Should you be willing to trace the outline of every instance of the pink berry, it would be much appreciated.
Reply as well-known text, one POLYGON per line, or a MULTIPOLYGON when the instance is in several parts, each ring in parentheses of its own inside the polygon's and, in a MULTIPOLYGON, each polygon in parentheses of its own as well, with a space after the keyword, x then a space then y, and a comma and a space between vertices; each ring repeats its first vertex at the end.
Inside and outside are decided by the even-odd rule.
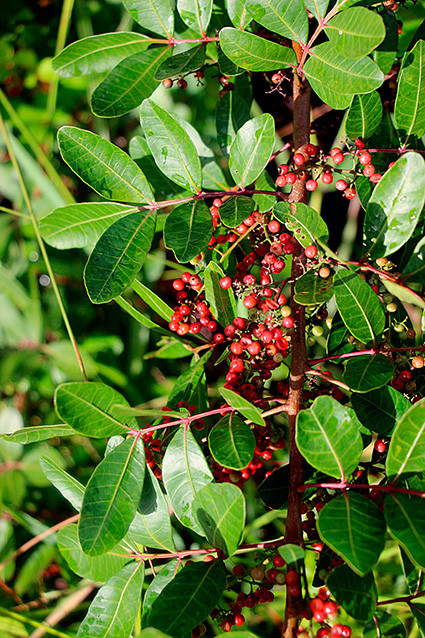
POLYGON ((318 185, 317 181, 313 179, 311 179, 306 182, 306 189, 309 191, 313 191, 317 189, 318 185))
POLYGON ((340 191, 344 191, 348 186, 347 182, 345 180, 341 179, 338 179, 335 184, 335 188, 340 191))

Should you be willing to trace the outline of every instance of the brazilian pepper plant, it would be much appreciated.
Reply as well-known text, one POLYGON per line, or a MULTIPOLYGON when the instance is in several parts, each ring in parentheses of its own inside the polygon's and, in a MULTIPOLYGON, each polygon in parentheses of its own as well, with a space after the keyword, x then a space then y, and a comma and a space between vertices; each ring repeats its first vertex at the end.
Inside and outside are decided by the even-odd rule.
POLYGON ((191 638, 235 632, 244 637, 348 638, 352 635, 404 637, 414 621, 425 632, 425 405, 423 325, 425 270, 424 208, 425 48, 422 25, 400 53, 396 2, 368 0, 176 0, 123 0, 136 29, 88 37, 72 43, 55 57, 52 66, 61 79, 103 72, 103 79, 90 97, 94 118, 117 118, 137 108, 141 125, 119 146, 86 128, 60 127, 57 138, 62 161, 94 192, 87 203, 69 203, 34 222, 40 243, 59 250, 84 249, 88 257, 83 277, 89 303, 118 305, 160 342, 158 367, 165 358, 184 369, 160 404, 131 406, 121 391, 98 379, 88 380, 75 338, 73 342, 82 380, 59 384, 53 397, 60 424, 29 426, 3 438, 32 444, 55 437, 79 436, 107 440, 106 450, 85 487, 48 457, 40 460, 44 473, 78 513, 59 526, 57 547, 75 575, 98 582, 99 589, 79 621, 77 638, 191 638), (215 131, 208 142, 170 106, 168 94, 184 101, 189 78, 200 95, 215 83, 215 131), (359 233, 353 254, 337 253, 317 194, 334 191, 334 209, 358 211, 359 233), (397 599, 382 596, 375 578, 381 555, 389 550, 404 570, 397 599), (167 266, 174 275, 167 296, 143 279, 144 262, 157 250, 167 251, 167 266), (337 138, 320 137, 320 117, 345 119, 337 138), (277 97, 286 109, 281 119, 267 111, 267 100, 277 97), (252 620, 257 609, 270 620, 259 628, 252 620), (280 533, 270 534, 270 520, 280 519, 280 533), (254 527, 258 531, 256 543, 245 541, 254 527))

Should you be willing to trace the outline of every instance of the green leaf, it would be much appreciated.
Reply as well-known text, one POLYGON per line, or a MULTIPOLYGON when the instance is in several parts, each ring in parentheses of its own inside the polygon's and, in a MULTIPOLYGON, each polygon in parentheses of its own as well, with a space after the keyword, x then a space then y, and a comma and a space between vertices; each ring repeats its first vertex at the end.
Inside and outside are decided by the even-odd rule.
POLYGON ((242 30, 250 23, 252 19, 245 2, 245 0, 226 0, 226 8, 230 19, 235 27, 242 30))
POLYGON ((223 289, 220 285, 220 280, 225 274, 219 265, 211 261, 204 270, 204 275, 205 297, 210 306, 212 313, 217 320, 224 326, 231 324, 237 313, 235 297, 232 289, 223 289))
POLYGON ((302 203, 290 204, 286 202, 278 202, 273 209, 273 215, 290 229, 296 238, 304 248, 315 243, 316 239, 324 243, 327 243, 329 236, 327 225, 316 210, 309 206, 302 203))
POLYGON ((386 465, 386 469, 388 477, 398 477, 400 474, 412 472, 421 472, 425 470, 425 399, 421 399, 409 408, 403 415, 399 421, 393 433, 388 451, 386 465))
POLYGON ((244 69, 241 68, 234 64, 224 53, 219 45, 217 47, 217 53, 218 67, 221 74, 229 76, 235 76, 240 75, 245 73, 244 69))
POLYGON ((164 496, 157 478, 148 466, 147 471, 145 475, 138 513, 129 528, 129 536, 140 545, 158 548, 165 551, 176 552, 172 532, 168 504, 164 496))
POLYGON ((159 81, 169 78, 174 78, 180 75, 194 72, 200 69, 205 64, 205 54, 206 48, 204 44, 202 44, 191 48, 184 52, 175 55, 163 61, 157 69, 155 75, 155 79, 159 81))
POLYGON ((305 559, 305 550, 301 547, 297 545, 293 544, 285 544, 278 548, 279 553, 288 565, 292 568, 299 570, 301 566, 305 559))
POLYGON ((150 308, 160 316, 167 321, 170 321, 173 311, 159 296, 142 283, 136 279, 131 284, 134 291, 150 308))
POLYGON ((326 504, 320 512, 317 522, 317 527, 320 538, 325 543, 347 562, 348 566, 359 576, 365 576, 377 562, 385 546, 386 526, 383 515, 375 504, 365 497, 350 491, 337 497, 326 504))
POLYGON ((326 584, 329 589, 337 601, 349 615, 359 620, 364 621, 371 619, 375 611, 378 595, 373 573, 369 572, 366 576, 361 577, 356 574, 347 566, 343 565, 334 569, 329 575, 326 584))
POLYGON ((112 406, 118 403, 122 405, 129 406, 125 398, 118 392, 112 388, 97 382, 74 382, 60 385, 55 392, 55 404, 57 415, 77 432, 93 437, 102 438, 121 434, 126 435, 129 427, 137 428, 137 420, 133 417, 128 417, 124 419, 115 418, 112 414, 112 406))
POLYGON ((241 470, 247 467, 252 460, 255 449, 255 437, 250 427, 236 415, 226 415, 210 430, 208 438, 208 444, 212 455, 215 461, 224 467, 237 470, 241 470))
POLYGON ((252 198, 245 196, 238 196, 236 197, 229 197, 229 199, 220 206, 219 211, 220 219, 224 225, 233 229, 244 221, 255 209, 255 202, 252 198))
POLYGON ((83 551, 90 556, 98 556, 111 550, 125 535, 134 517, 142 491, 145 466, 144 449, 140 439, 130 438, 113 449, 100 463, 96 468, 87 485, 84 496, 79 524, 79 538, 83 551))
POLYGON ((190 403, 191 399, 194 394, 204 372, 205 366, 212 352, 208 352, 196 361, 192 362, 191 366, 179 376, 172 391, 169 395, 167 403, 169 407, 175 406, 179 401, 186 401, 190 403))
POLYGON ((320 277, 317 271, 309 270, 296 281, 294 295, 294 299, 298 304, 305 305, 321 305, 333 297, 333 277, 324 278, 320 277))
POLYGON ((201 192, 202 184, 201 163, 194 144, 181 125, 166 111, 150 100, 143 101, 140 118, 147 142, 158 167, 171 180, 195 193, 201 192))
POLYGON ((155 194, 155 199, 173 199, 177 197, 181 197, 189 193, 169 179, 160 171, 155 162, 145 138, 140 135, 131 138, 129 148, 130 156, 135 160, 137 164, 142 170, 146 176, 155 194))
POLYGON ((305 6, 317 19, 322 18, 326 15, 326 12, 329 4, 329 0, 303 0, 305 6))
POLYGON ((21 597, 29 591, 35 583, 41 580, 45 570, 53 561, 57 560, 57 548, 52 545, 43 544, 34 550, 21 567, 14 582, 14 590, 17 596, 21 597))
POLYGON ((383 20, 379 14, 364 7, 353 7, 340 12, 330 20, 325 28, 325 32, 336 51, 343 56, 350 59, 356 59, 366 56, 382 43, 385 37, 385 28, 383 20))
POLYGON ((190 28, 197 33, 204 35, 209 25, 211 18, 213 4, 213 0, 177 0, 177 9, 184 23, 190 28))
POLYGON ((74 429, 62 424, 58 424, 56 425, 47 425, 26 427, 9 434, 0 434, 0 439, 9 442, 23 444, 35 443, 56 437, 63 437, 75 435, 74 429))
POLYGON ((260 174, 269 161, 273 151, 275 136, 274 118, 269 114, 263 114, 252 119, 245 123, 238 132, 231 146, 229 156, 229 166, 232 176, 237 184, 242 188, 246 187, 253 182, 260 174))
POLYGON ((271 31, 277 33, 282 36, 299 42, 305 44, 308 37, 308 18, 305 8, 300 0, 292 0, 289 2, 285 0, 247 0, 248 11, 257 22, 271 31))
POLYGON ((335 300, 338 310, 345 325, 352 335, 362 343, 367 343, 370 341, 375 341, 385 328, 385 313, 381 302, 378 297, 369 286, 358 274, 348 270, 338 270, 334 276, 334 286, 335 300))
POLYGON ((382 282, 387 290, 395 297, 401 301, 421 308, 425 310, 425 300, 417 293, 416 293, 405 285, 403 286, 395 282, 383 278, 382 282))
POLYGON ((172 249, 175 254, 178 261, 182 263, 188 262, 206 249, 213 233, 213 226, 212 217, 209 209, 204 200, 197 200, 184 203, 173 209, 166 219, 164 230, 164 241, 167 248, 172 249))
POLYGON ((288 495, 290 482, 289 475, 289 464, 274 469, 270 475, 258 486, 258 494, 267 506, 272 509, 286 509, 288 501, 288 495))
POLYGON ((415 229, 425 202, 425 192, 421 185, 425 180, 425 162, 419 153, 409 152, 398 159, 393 167, 386 172, 375 188, 371 196, 367 207, 364 224, 365 245, 368 257, 374 259, 392 254, 407 242, 415 229))
POLYGON ((117 298, 116 297, 115 302, 124 310, 138 322, 154 331, 158 332, 164 335, 170 336, 170 332, 166 329, 158 325, 136 309, 121 296, 117 298))
POLYGON ((226 56, 238 66, 253 71, 269 71, 296 65, 296 57, 292 48, 282 46, 253 34, 228 27, 221 29, 219 34, 221 47, 226 56))
POLYGON ((218 389, 225 402, 234 408, 245 418, 261 426, 265 426, 266 422, 261 415, 261 410, 255 406, 250 402, 235 392, 226 388, 222 387, 218 389))
POLYGON ((214 548, 222 550, 226 556, 232 556, 237 550, 245 526, 245 499, 241 490, 236 486, 230 483, 216 484, 211 483, 202 488, 196 495, 192 503, 192 511, 208 541, 214 548))
POLYGON ((155 232, 157 214, 155 209, 140 211, 124 217, 115 222, 103 233, 92 252, 86 265, 84 273, 84 279, 87 291, 91 301, 96 304, 109 302, 117 297, 128 288, 135 278, 143 264, 151 246, 155 232))
POLYGON ((417 601, 418 600, 414 600, 409 603, 410 609, 417 624, 419 629, 422 636, 424 636, 425 632, 425 604, 417 601))
POLYGON ((140 106, 144 99, 150 97, 158 85, 158 81, 155 77, 156 72, 161 63, 171 55, 171 50, 167 48, 156 48, 137 53, 121 61, 98 86, 93 93, 91 99, 91 108, 94 114, 100 117, 108 118, 120 116, 140 106))
POLYGON ((40 231, 45 241, 50 245, 58 249, 81 248, 93 245, 108 227, 122 217, 137 211, 137 207, 115 203, 102 203, 95 202, 91 203, 71 204, 54 210, 40 221, 40 231))
POLYGON ((60 467, 51 459, 47 457, 41 457, 39 462, 42 470, 48 479, 61 494, 64 498, 68 500, 77 511, 80 511, 84 493, 84 486, 60 467))
POLYGON ((144 577, 144 563, 141 561, 137 563, 133 562, 125 566, 116 574, 99 590, 90 606, 86 616, 80 625, 76 638, 122 638, 130 638, 139 608, 140 600, 144 577))
POLYGON ((85 554, 82 549, 78 537, 78 528, 77 524, 73 524, 59 530, 57 537, 58 548, 68 564, 72 571, 81 577, 100 582, 106 582, 120 570, 129 561, 130 557, 126 555, 128 548, 122 543, 117 544, 111 551, 101 556, 90 557, 85 554))
POLYGON ((164 588, 154 602, 146 619, 145 623, 174 636, 183 636, 190 635, 190 631, 205 618, 219 601, 226 584, 226 572, 222 562, 218 560, 208 563, 198 562, 187 564, 164 588))
MULTIPOLYGON (((149 613, 154 602, 161 593, 164 588, 182 568, 182 563, 177 560, 169 560, 157 573, 151 582, 143 598, 143 604, 141 626, 145 627, 145 620, 149 613)), ((141 635, 145 635, 143 631, 141 635)))
POLYGON ((344 382, 349 386, 352 391, 363 393, 379 388, 387 384, 392 378, 394 371, 394 366, 390 359, 379 352, 377 355, 362 355, 352 358, 346 361, 343 376, 344 382))
POLYGON ((404 397, 402 393, 390 386, 385 386, 363 394, 352 394, 351 398, 351 402, 358 418, 363 425, 369 429, 383 436, 391 436, 396 425, 403 415, 411 406, 410 401, 404 397))
POLYGON ((61 77, 65 78, 104 72, 112 69, 122 60, 134 54, 145 50, 150 44, 149 38, 144 35, 132 32, 116 32, 86 37, 71 44, 61 51, 52 61, 52 68, 61 77))
POLYGON ((237 132, 246 122, 250 120, 250 110, 244 99, 234 91, 226 93, 220 100, 217 107, 216 114, 217 141, 224 155, 227 157, 229 156, 230 148, 236 136, 237 132))
POLYGON ((309 58, 304 66, 305 73, 314 91, 333 108, 343 108, 340 104, 341 98, 337 98, 336 105, 328 100, 330 91, 340 96, 341 87, 344 87, 344 95, 350 95, 368 93, 376 89, 383 83, 384 77, 377 65, 369 57, 362 57, 356 60, 350 60, 336 51, 330 42, 325 42, 314 47, 309 58))
POLYGON ((202 452, 191 431, 186 431, 185 426, 181 426, 176 433, 168 446, 163 459, 163 480, 173 511, 182 524, 202 535, 203 531, 195 519, 191 510, 193 500, 197 492, 214 479, 202 452))
POLYGON ((174 32, 174 15, 170 0, 122 0, 125 7, 135 21, 143 27, 153 32, 164 36, 168 39, 172 37, 174 32))
POLYGON ((411 282, 425 284, 425 237, 423 237, 416 245, 411 253, 407 262, 403 269, 402 274, 403 280, 407 279, 411 282))
POLYGON ((83 182, 87 184, 100 195, 106 199, 132 203, 152 204, 153 196, 150 187, 145 177, 134 161, 122 150, 110 142, 91 132, 72 127, 66 126, 60 129, 58 133, 58 141, 61 154, 64 160, 83 182))
POLYGON ((378 610, 374 614, 375 618, 364 626, 363 631, 363 638, 405 638, 406 634, 406 631, 402 622, 397 618, 385 611, 378 610))
POLYGON ((180 419, 188 415, 188 411, 183 408, 179 411, 167 411, 166 413, 160 409, 131 407, 123 406, 118 404, 113 406, 112 411, 113 415, 124 417, 129 416, 144 416, 153 421, 158 418, 169 417, 180 419))
POLYGON ((406 142, 413 133, 421 138, 425 131, 425 114, 422 106, 425 100, 425 40, 419 40, 411 51, 406 53, 403 61, 401 73, 399 76, 397 95, 394 110, 395 122, 401 136, 406 142))
POLYGON ((361 458, 363 448, 359 429, 360 425, 353 410, 341 404, 333 398, 326 396, 320 396, 315 399, 311 407, 300 412, 297 417, 297 433, 296 440, 301 453, 312 466, 328 475, 341 479, 353 472, 361 458))
POLYGON ((385 73, 389 73, 397 55, 399 38, 398 33, 398 24, 396 16, 392 10, 388 11, 382 12, 381 16, 383 18, 386 30, 386 36, 384 40, 373 53, 372 57, 384 74, 385 73))
POLYGON ((374 91, 367 94, 354 96, 353 101, 347 115, 345 126, 346 134, 353 140, 358 137, 367 138, 371 136, 376 130, 381 122, 383 109, 381 98, 378 92, 374 91))
MULTIPOLYGON (((269 212, 276 203, 277 199, 275 196, 262 193, 254 193, 253 199, 259 212, 262 213, 269 212)), ((261 172, 255 183, 255 188, 258 190, 271 191, 275 191, 276 185, 266 169, 261 172)))
POLYGON ((391 535, 399 542, 415 565, 419 566, 421 569, 425 569, 425 511, 423 505, 423 500, 418 497, 412 497, 406 494, 398 493, 390 493, 386 495, 384 508, 386 521, 391 535))

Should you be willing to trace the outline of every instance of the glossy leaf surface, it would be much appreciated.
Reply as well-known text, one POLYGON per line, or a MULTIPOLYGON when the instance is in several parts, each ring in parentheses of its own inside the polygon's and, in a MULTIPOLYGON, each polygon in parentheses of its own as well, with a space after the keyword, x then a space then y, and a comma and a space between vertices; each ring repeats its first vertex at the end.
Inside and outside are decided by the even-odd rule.
POLYGON ((66 126, 60 129, 58 133, 58 142, 63 159, 80 178, 100 195, 107 199, 131 203, 151 203, 153 196, 149 185, 144 175, 133 160, 126 153, 110 142, 91 132, 72 127, 66 126))
POLYGON ((363 577, 358 576, 347 566, 343 565, 335 568, 329 576, 326 582, 327 586, 338 602, 348 614, 359 620, 364 621, 370 620, 375 612, 378 594, 376 585, 372 571, 363 577))
POLYGON ((309 206, 303 203, 289 204, 286 202, 278 202, 273 209, 273 215, 293 232, 295 237, 304 248, 315 243, 316 239, 324 243, 327 243, 329 236, 327 225, 316 210, 309 206))
POLYGON ((84 493, 84 486, 73 477, 60 467, 51 459, 47 457, 41 457, 39 462, 42 470, 45 475, 61 494, 65 498, 66 498, 77 511, 80 511, 84 493))
POLYGON ((166 219, 164 230, 164 240, 167 247, 173 250, 178 261, 182 263, 188 262, 206 249, 213 233, 213 226, 212 217, 208 207, 202 199, 197 201, 187 202, 173 209, 166 219))
POLYGON ((231 146, 229 156, 229 166, 232 176, 240 187, 246 187, 256 179, 262 171, 270 159, 273 150, 275 138, 274 129, 274 120, 270 114, 263 114, 252 119, 245 123, 238 132, 231 146))
POLYGON ((179 401, 186 401, 190 403, 193 396, 204 372, 204 368, 210 356, 211 352, 208 352, 196 361, 193 361, 190 367, 178 377, 175 385, 168 398, 167 406, 174 407, 179 401))
POLYGON ((211 453, 216 462, 224 467, 237 470, 241 470, 248 466, 253 457, 255 448, 255 438, 250 426, 237 416, 226 415, 209 431, 208 442, 211 453))
POLYGON ((355 60, 351 60, 343 56, 334 48, 330 42, 325 42, 316 46, 312 50, 313 54, 307 61, 304 67, 305 73, 314 90, 326 103, 335 108, 341 108, 340 103, 332 101, 332 96, 329 91, 341 94, 341 87, 344 87, 344 94, 350 95, 368 93, 377 88, 382 84, 384 77, 377 65, 370 58, 364 57, 355 60))
POLYGON ((368 204, 365 217, 364 226, 365 245, 369 259, 390 255, 406 243, 412 234, 418 222, 421 211, 425 202, 425 193, 421 185, 425 180, 425 163, 421 155, 414 153, 407 153, 398 159, 395 165, 386 172, 374 190, 368 204))
POLYGON ((191 73, 201 68, 205 61, 205 45, 202 44, 191 48, 187 51, 175 55, 163 61, 157 69, 155 73, 155 79, 159 81, 169 78, 177 77, 182 74, 191 73))
POLYGON ((144 562, 133 562, 123 568, 106 583, 98 592, 92 603, 86 616, 80 626, 76 638, 85 638, 89 636, 93 638, 129 638, 135 622, 138 610, 144 577, 144 562))
POLYGON ((423 499, 405 494, 399 493, 386 494, 384 508, 385 516, 390 533, 401 545, 415 565, 425 570, 425 511, 423 505, 423 499))
POLYGON ((40 231, 45 241, 50 245, 59 249, 80 248, 94 244, 109 226, 122 217, 137 211, 137 207, 115 203, 102 203, 95 202, 91 203, 71 204, 54 210, 40 221, 40 231))
POLYGON ((89 75, 95 72, 100 73, 110 70, 123 59, 146 49, 150 43, 148 38, 144 35, 132 32, 118 32, 100 35, 90 36, 77 41, 63 49, 52 61, 52 67, 59 76, 64 78, 82 75, 89 75))
POLYGON ((175 547, 172 532, 168 504, 161 489, 160 484, 150 468, 147 467, 137 515, 131 524, 129 530, 130 537, 140 545, 152 547, 171 552, 175 551, 175 547))
POLYGON ((99 117, 107 118, 120 116, 140 106, 143 100, 151 95, 158 85, 158 80, 154 78, 159 65, 170 56, 170 49, 164 47, 151 49, 133 55, 121 61, 94 91, 91 100, 91 106, 93 113, 99 117))
POLYGON ((261 410, 239 394, 227 388, 219 388, 219 391, 224 400, 236 410, 245 418, 261 426, 265 426, 266 422, 261 415, 261 410))
POLYGON ((291 65, 296 65, 296 59, 295 54, 292 49, 282 46, 253 34, 228 27, 226 27, 220 30, 220 44, 225 55, 238 66, 253 71, 269 71, 274 69, 287 67, 291 65))
POLYGON ((365 576, 377 562, 385 545, 386 525, 383 515, 375 504, 363 496, 350 492, 342 494, 329 502, 321 509, 317 523, 317 527, 320 538, 340 556, 344 559, 351 568, 360 576, 365 576))
POLYGON ((193 500, 197 492, 213 480, 213 476, 209 468, 205 458, 199 446, 190 430, 185 431, 185 427, 181 425, 168 446, 163 459, 163 480, 173 511, 182 524, 202 535, 203 531, 193 515, 191 508, 193 500))
POLYGON ((101 556, 88 557, 82 550, 78 537, 78 528, 77 524, 72 524, 58 531, 57 537, 57 541, 59 549, 72 571, 82 577, 101 582, 106 582, 128 563, 130 557, 125 555, 128 549, 124 544, 119 543, 109 552, 101 556))
POLYGON ((413 282, 424 284, 425 282, 425 236, 416 245, 407 262, 402 271, 402 277, 406 279, 405 283, 408 285, 413 282))
POLYGON ((352 394, 351 398, 351 402, 358 418, 363 425, 373 431, 383 436, 390 436, 398 422, 404 414, 411 406, 410 401, 394 388, 390 386, 385 386, 363 394, 352 394))
POLYGON ((389 612, 378 610, 375 613, 375 618, 366 624, 363 631, 363 638, 381 638, 382 636, 394 638, 405 638, 406 634, 406 631, 401 620, 393 616, 389 612))
POLYGON ((425 399, 421 399, 408 409, 403 415, 399 421, 393 433, 388 452, 386 467, 387 473, 389 477, 393 477, 398 476, 403 473, 416 472, 423 472, 425 469, 425 399))
POLYGON ((97 466, 87 485, 84 496, 79 524, 79 538, 83 551, 90 556, 98 556, 111 550, 125 535, 134 517, 142 491, 145 468, 145 460, 143 444, 131 437, 113 449, 97 466))
POLYGON ((325 28, 325 32, 333 46, 341 55, 351 59, 356 59, 369 54, 385 39, 385 28, 383 20, 377 12, 371 11, 364 7, 351 7, 340 12, 328 22, 325 28))
POLYGON ((184 23, 197 33, 204 35, 208 27, 211 17, 213 2, 212 0, 177 0, 177 9, 184 23))
POLYGON ((362 451, 362 444, 356 417, 354 411, 340 404, 335 399, 325 396, 318 396, 311 407, 300 412, 297 417, 297 444, 302 454, 313 467, 322 471, 331 476, 338 478, 349 475, 356 467, 361 457, 362 451))
POLYGON ((59 424, 57 425, 49 425, 33 426, 17 430, 9 434, 0 434, 0 438, 8 442, 18 443, 22 444, 35 443, 57 437, 62 437, 71 436, 75 433, 74 429, 66 425, 59 424))
POLYGON ((173 35, 174 31, 174 15, 170 0, 122 0, 125 7, 136 22, 149 30, 159 34, 167 39, 173 35))
POLYGON ((379 353, 375 355, 362 355, 347 360, 343 375, 343 379, 352 391, 364 393, 379 388, 387 384, 391 380, 394 370, 394 366, 388 357, 379 353))
POLYGON ((220 599, 226 582, 226 571, 221 560, 217 560, 209 563, 198 562, 185 565, 172 581, 165 586, 160 595, 154 602, 146 619, 146 624, 173 636, 183 636, 190 635, 190 631, 205 618, 220 599))
POLYGON ((231 324, 236 315, 236 300, 232 289, 223 289, 220 285, 220 280, 225 274, 219 265, 211 261, 205 269, 204 274, 205 296, 207 302, 208 302, 214 316, 217 317, 221 324, 225 326, 231 324))
POLYGON ((334 290, 336 305, 343 321, 347 328, 354 337, 363 343, 367 343, 376 339, 383 331, 385 327, 385 312, 378 296, 374 293, 370 287, 359 275, 348 270, 338 270, 334 276, 334 290))
POLYGON ((243 222, 255 209, 255 202, 252 198, 245 196, 240 196, 236 197, 231 197, 219 207, 219 213, 221 221, 229 228, 234 228, 243 222))
POLYGON ((271 31, 277 33, 282 36, 302 43, 306 43, 308 34, 308 23, 307 14, 305 8, 300 0, 291 0, 291 2, 284 0, 247 0, 248 11, 257 22, 271 31))
POLYGON ((383 108, 379 92, 373 91, 367 94, 354 96, 354 98, 348 113, 345 126, 347 135, 353 140, 358 137, 363 138, 368 138, 375 132, 381 121, 383 108))
POLYGON ((142 105, 141 112, 141 124, 145 134, 147 142, 157 165, 159 169, 173 181, 195 193, 200 192, 202 185, 202 177, 200 161, 195 146, 179 123, 166 111, 150 100, 145 100, 142 105))
POLYGON ((410 52, 406 53, 403 63, 398 87, 394 113, 396 125, 400 132, 402 139, 407 140, 413 133, 420 137, 425 133, 425 115, 423 107, 425 99, 425 44, 424 40, 419 40, 410 52))
POLYGON ((156 222, 156 210, 144 210, 124 217, 113 223, 103 234, 97 243, 90 256, 84 272, 84 279, 88 294, 93 304, 106 303, 119 296, 132 283, 139 271, 150 249, 155 232, 156 222))
POLYGON ((192 511, 211 546, 222 550, 226 556, 232 556, 237 549, 243 532, 245 521, 245 498, 241 490, 231 483, 219 484, 210 483, 197 492, 192 504, 192 511))
POLYGON ((137 428, 137 422, 132 416, 124 419, 115 418, 112 413, 112 405, 119 404, 129 406, 125 398, 118 392, 112 388, 101 383, 95 382, 84 383, 77 382, 63 384, 58 387, 55 394, 55 403, 57 414, 77 432, 86 435, 98 438, 120 434, 126 435, 129 427, 137 428))
POLYGON ((306 272, 303 276, 298 279, 295 286, 294 297, 295 301, 299 304, 308 306, 321 304, 329 300, 333 295, 333 281, 332 277, 324 278, 320 277, 318 273, 312 270, 306 272))
POLYGON ((231 145, 236 137, 237 132, 246 122, 250 120, 250 110, 245 100, 234 92, 227 92, 220 100, 217 107, 216 118, 217 140, 224 155, 228 158, 231 145))

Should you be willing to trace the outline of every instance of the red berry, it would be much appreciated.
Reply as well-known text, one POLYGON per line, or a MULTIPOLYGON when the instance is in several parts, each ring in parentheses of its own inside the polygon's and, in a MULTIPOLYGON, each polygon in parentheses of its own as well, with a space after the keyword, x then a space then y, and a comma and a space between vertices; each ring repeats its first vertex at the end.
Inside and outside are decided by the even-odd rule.
POLYGON ((243 615, 241 614, 236 614, 234 618, 234 622, 236 626, 241 626, 245 623, 245 619, 243 615))
POLYGON ((369 152, 365 151, 362 151, 359 156, 358 159, 359 159, 359 163, 365 166, 370 163, 372 158, 369 152))
POLYGON ((268 229, 271 233, 275 234, 279 232, 280 230, 280 223, 276 220, 271 220, 268 224, 268 229))
POLYGON ((333 177, 331 173, 329 172, 324 172, 322 176, 322 182, 327 185, 332 183, 333 181, 333 177))
POLYGON ((285 560, 280 555, 276 555, 273 559, 273 563, 274 567, 279 568, 280 568, 284 567, 285 563, 285 560))
POLYGON ((378 183, 382 177, 382 175, 378 173, 374 173, 370 178, 370 181, 373 183, 378 183))
POLYGON ((273 73, 271 80, 273 84, 279 84, 282 80, 282 75, 279 73, 275 73, 274 75, 273 73))
POLYGON ((286 164, 282 164, 278 167, 278 171, 279 175, 286 175, 289 171, 289 166, 286 164))
POLYGON ((299 582, 299 573, 294 570, 288 570, 286 573, 285 579, 287 584, 289 585, 293 585, 299 582))
POLYGON ((330 156, 333 158, 335 154, 341 153, 341 149, 340 149, 336 147, 334 147, 330 152, 330 156))
POLYGON ((344 160, 345 159, 343 153, 339 152, 341 153, 336 153, 332 158, 335 164, 341 164, 344 160))
POLYGON ((221 288, 227 290, 225 289, 230 289, 232 285, 232 279, 228 276, 224 276, 226 277, 221 278, 219 283, 221 288))
POLYGON ((304 149, 304 153, 305 152, 307 156, 311 157, 315 155, 316 155, 318 149, 316 148, 318 147, 312 144, 307 144, 304 149))
POLYGON ((375 167, 372 165, 374 164, 368 164, 364 166, 363 173, 365 176, 370 178, 375 172, 375 167))
POLYGON ((295 153, 293 157, 293 159, 294 163, 298 166, 300 166, 305 163, 305 158, 303 154, 301 153, 295 153))
POLYGON ((306 182, 306 190, 311 191, 313 191, 317 189, 318 185, 317 181, 313 179, 311 179, 306 182))
POLYGON ((385 452, 386 448, 386 445, 382 439, 377 439, 374 445, 374 449, 379 453, 381 453, 385 452))
POLYGON ((175 290, 177 291, 181 291, 184 289, 185 285, 183 281, 184 280, 178 279, 176 280, 174 280, 172 285, 175 290))
POLYGON ((312 245, 308 246, 304 250, 306 257, 313 259, 312 258, 316 257, 318 251, 316 246, 312 245))
POLYGON ((293 184, 297 181, 297 177, 295 173, 291 172, 289 173, 287 173, 286 177, 288 185, 289 184, 293 184))
POLYGON ((165 89, 170 89, 173 85, 173 81, 171 78, 167 78, 162 81, 162 84, 165 89))
POLYGON ((335 184, 335 188, 340 191, 345 191, 343 190, 347 189, 348 185, 346 181, 342 179, 338 179, 335 184))
POLYGON ((248 296, 244 298, 243 303, 244 307, 249 308, 247 309, 254 308, 257 304, 257 298, 253 295, 248 295, 248 296))
POLYGON ((232 571, 234 575, 243 575, 245 570, 244 571, 244 566, 241 564, 237 564, 233 567, 232 571))

